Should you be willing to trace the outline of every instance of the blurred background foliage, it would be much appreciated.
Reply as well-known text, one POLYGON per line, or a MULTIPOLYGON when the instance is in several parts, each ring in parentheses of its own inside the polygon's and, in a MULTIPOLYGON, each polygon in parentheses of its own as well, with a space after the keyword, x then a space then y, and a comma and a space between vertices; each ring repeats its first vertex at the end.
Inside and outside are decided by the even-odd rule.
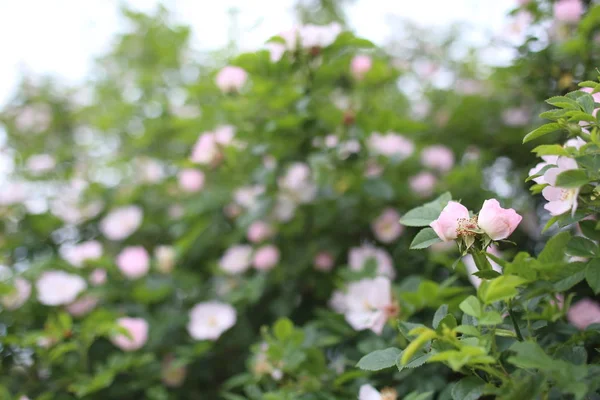
MULTIPOLYGON (((348 267, 351 248, 375 245, 391 255, 396 276, 394 291, 401 305, 400 319, 427 319, 440 304, 457 305, 471 290, 462 266, 453 271, 454 250, 407 252, 414 232, 408 229, 390 244, 377 239, 371 224, 389 206, 402 213, 447 190, 472 210, 493 195, 526 217, 507 252, 534 251, 546 240, 538 234, 546 219, 538 200, 527 196, 524 180, 536 160, 529 147, 520 145, 525 133, 540 122, 535 116, 544 111, 542 99, 578 88, 577 83, 598 76, 600 7, 587 0, 585 16, 577 25, 552 21, 552 1, 533 1, 513 11, 517 40, 507 36, 493 40, 517 50, 509 66, 496 67, 486 64, 482 49, 465 45, 460 26, 440 33, 398 21, 398 35, 381 47, 353 35, 343 10, 349 1, 299 1, 296 8, 299 23, 324 25, 337 22, 346 29, 330 45, 287 52, 275 63, 266 49, 235 55, 235 45, 214 53, 199 53, 190 47, 190 29, 175 22, 164 6, 149 14, 123 9, 131 28, 115 38, 113 49, 98 60, 89 83, 68 88, 50 79, 26 77, 0 115, 5 131, 3 158, 11 167, 0 194, 1 232, 0 260, 15 274, 33 282, 45 271, 60 269, 86 277, 95 267, 107 270, 109 283, 87 290, 100 301, 96 309, 85 316, 70 316, 60 307, 48 307, 32 299, 15 311, 0 311, 0 381, 6 397, 24 395, 41 399, 168 399, 264 399, 320 399, 353 398, 368 375, 352 367, 361 356, 398 338, 392 325, 381 336, 354 330, 327 306, 333 291, 349 281, 374 274, 372 266, 358 272, 348 267), (251 222, 267 220, 277 233, 269 240, 282 256, 273 270, 227 274, 218 262, 230 246, 244 243, 251 222), (215 342, 193 340, 187 333, 188 311, 197 303, 215 298, 236 306, 238 323, 215 342), (153 256, 151 273, 137 280, 124 279, 114 260, 123 247, 135 245, 151 252, 162 245, 174 246, 176 267, 166 274, 153 256), (296 162, 309 167, 309 181, 318 188, 315 197, 295 203, 289 219, 276 216, 281 207, 282 179, 296 162), (124 354, 109 342, 115 318, 126 315, 142 317, 150 324, 149 340, 141 350, 124 354), (189 158, 199 134, 231 124, 238 144, 222 148, 217 162, 198 167, 189 158), (112 210, 131 204, 143 208, 142 227, 121 242, 104 238, 98 224, 112 210), (375 133, 398 132, 415 147, 401 158, 373 153, 370 143, 375 133), (60 249, 91 239, 102 242, 103 256, 78 269, 65 259, 60 249), (215 75, 225 65, 239 66, 248 73, 248 82, 238 92, 224 94, 215 83, 215 75), (433 144, 447 147, 455 158, 451 169, 424 167, 420 151, 433 144), (191 193, 183 190, 177 176, 187 167, 204 171, 203 190, 191 193), (357 54, 370 56, 373 65, 361 80, 351 74, 350 63, 357 54), (234 202, 239 189, 259 185, 263 190, 248 208, 234 202), (188 373, 178 382, 165 384, 165 360, 173 360, 188 373), (284 359, 283 378, 264 373, 259 360, 284 359), (431 174, 432 187, 419 194, 411 184, 411 178, 425 171, 431 174), (314 257, 324 250, 333 258, 335 269, 325 272, 314 268, 314 257), (32 156, 50 154, 55 163, 48 169, 32 168, 32 156), (54 339, 52 347, 38 346, 40 337, 54 339), (325 145, 328 135, 334 135, 337 145, 325 145), (271 354, 264 356, 264 340, 271 354)), ((443 367, 432 365, 415 377, 409 369, 375 378, 401 394, 435 391, 441 399, 449 398, 448 383, 457 378, 443 367)))

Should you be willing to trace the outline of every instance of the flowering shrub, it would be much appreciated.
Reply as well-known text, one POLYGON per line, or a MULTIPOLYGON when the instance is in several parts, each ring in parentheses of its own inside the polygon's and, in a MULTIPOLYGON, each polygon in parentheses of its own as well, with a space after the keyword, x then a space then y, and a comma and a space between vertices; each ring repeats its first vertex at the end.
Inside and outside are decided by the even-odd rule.
MULTIPOLYGON (((409 96, 397 85, 415 78, 425 83, 439 67, 418 53, 404 63, 337 24, 303 24, 271 38, 262 50, 224 59, 214 53, 197 61, 187 44, 189 29, 172 23, 164 9, 153 16, 125 11, 135 29, 120 36, 114 51, 98 61, 96 81, 84 88, 64 89, 50 82, 25 82, 15 99, 0 115, 6 134, 6 157, 14 164, 0 197, 2 220, 0 284, 0 397, 21 399, 198 398, 289 400, 345 399, 378 400, 473 399, 488 395, 503 398, 585 398, 598 390, 594 352, 600 307, 593 298, 600 290, 596 259, 597 154, 596 82, 582 82, 584 89, 548 100, 558 108, 541 115, 553 121, 526 135, 526 142, 568 131, 566 144, 542 144, 533 150, 543 161, 537 164, 520 143, 532 109, 507 102, 518 95, 501 78, 508 69, 497 68, 488 87, 468 76, 477 66, 467 62, 446 66, 461 78, 453 90, 427 88, 409 96), (540 250, 534 202, 544 202, 552 239, 540 250), (527 199, 518 179, 529 169, 535 199, 527 199), (426 99, 430 110, 421 110, 419 96, 426 99)), ((551 15, 578 35, 586 28, 575 21, 583 12, 571 4, 521 2, 536 18, 551 15)), ((581 18, 590 22, 596 7, 581 18)))

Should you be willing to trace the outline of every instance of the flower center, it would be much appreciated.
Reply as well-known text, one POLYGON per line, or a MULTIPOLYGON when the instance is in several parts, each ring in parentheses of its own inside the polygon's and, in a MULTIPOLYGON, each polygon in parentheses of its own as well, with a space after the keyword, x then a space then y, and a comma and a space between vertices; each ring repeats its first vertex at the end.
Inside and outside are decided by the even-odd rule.
POLYGON ((458 221, 458 226, 456 232, 458 236, 473 236, 477 233, 473 231, 478 228, 477 221, 477 216, 473 216, 472 218, 460 218, 456 221, 458 221))

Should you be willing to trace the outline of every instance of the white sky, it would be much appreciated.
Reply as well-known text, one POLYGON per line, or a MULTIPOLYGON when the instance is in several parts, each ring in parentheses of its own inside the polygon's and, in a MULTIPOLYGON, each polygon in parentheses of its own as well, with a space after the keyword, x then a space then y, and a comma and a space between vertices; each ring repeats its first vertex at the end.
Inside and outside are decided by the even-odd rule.
MULTIPOLYGON (((109 50, 112 36, 122 28, 122 21, 119 14, 119 4, 123 2, 140 10, 151 11, 160 1, 154 0, 0 0, 0 105, 7 101, 19 79, 20 71, 54 75, 68 83, 76 83, 85 78, 90 69, 94 57, 109 50)), ((392 32, 388 16, 393 15, 408 18, 433 29, 464 21, 471 27, 474 40, 504 29, 506 12, 515 6, 516 0, 359 0, 347 10, 351 26, 362 36, 380 43, 392 32)), ((259 47, 267 38, 293 25, 292 0, 166 0, 162 3, 175 12, 177 19, 192 26, 195 47, 205 49, 218 49, 226 44, 229 30, 229 17, 227 11, 233 7, 239 9, 238 19, 241 32, 240 48, 247 49, 259 47)))

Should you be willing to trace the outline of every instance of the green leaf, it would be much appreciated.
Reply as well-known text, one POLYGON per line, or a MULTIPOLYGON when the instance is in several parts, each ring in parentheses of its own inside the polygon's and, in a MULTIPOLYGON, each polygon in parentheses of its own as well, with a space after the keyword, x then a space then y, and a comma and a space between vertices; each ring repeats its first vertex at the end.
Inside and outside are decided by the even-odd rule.
POLYGON ((486 311, 488 312, 484 312, 478 320, 481 325, 494 325, 501 324, 503 321, 502 315, 495 311, 486 311))
POLYGON ((481 336, 481 334, 477 329, 476 327, 469 325, 459 325, 454 329, 455 331, 463 334, 466 335, 477 337, 481 336))
POLYGON ((389 200, 393 199, 395 194, 392 186, 387 182, 381 179, 370 179, 364 182, 363 187, 364 191, 374 198, 385 200, 389 200))
POLYGON ((561 109, 553 109, 555 110, 550 110, 542 113, 538 116, 543 119, 556 120, 565 116, 565 114, 569 112, 569 110, 561 109))
POLYGON ((487 279, 485 280, 493 279, 501 275, 500 273, 494 270, 488 270, 484 271, 479 271, 475 273, 472 274, 482 279, 487 279))
POLYGON ((446 304, 442 304, 435 313, 433 319, 432 325, 434 329, 437 329, 441 320, 448 314, 448 305, 446 304))
POLYGON ((556 186, 564 188, 577 188, 582 186, 590 182, 590 180, 587 175, 585 171, 581 169, 574 169, 572 170, 567 170, 559 174, 556 178, 556 186))
POLYGON ((396 361, 402 352, 400 349, 395 348, 391 347, 384 350, 378 350, 370 353, 362 357, 357 364, 357 367, 363 370, 376 371, 391 367, 396 365, 396 361))
POLYGON ((294 331, 294 326, 292 322, 287 318, 281 318, 274 324, 273 328, 273 332, 276 338, 281 341, 284 341, 291 337, 294 331))
POLYGON ((596 171, 600 171, 600 154, 591 154, 587 155, 581 156, 575 158, 579 166, 588 170, 598 172, 596 171))
POLYGON ((432 391, 421 393, 417 391, 410 393, 404 397, 403 396, 403 400, 430 400, 435 392, 432 391))
POLYGON ((555 144, 547 145, 549 144, 543 144, 545 145, 540 145, 531 150, 539 157, 546 155, 568 156, 569 154, 563 146, 555 144))
POLYGON ((519 368, 534 368, 542 370, 546 370, 553 364, 554 360, 546 354, 543 350, 537 343, 529 341, 515 342, 509 349, 517 354, 510 357, 506 360, 519 368))
POLYGON ((450 329, 454 329, 457 325, 457 322, 455 318, 452 314, 447 314, 439 323, 438 327, 437 328, 438 333, 442 333, 443 331, 443 327, 446 327, 450 329))
POLYGON ((586 238, 580 236, 576 236, 571 239, 568 244, 565 250, 566 254, 571 256, 582 257, 592 257, 596 256, 598 252, 598 248, 596 244, 592 241, 586 238))
POLYGON ((402 352, 398 357, 396 361, 396 365, 399 371, 401 371, 405 368, 416 368, 421 366, 427 362, 431 356, 431 353, 426 353, 422 351, 417 351, 405 365, 402 365, 401 361, 402 359, 402 352))
POLYGON ((569 232, 564 231, 559 233, 550 239, 546 244, 544 248, 538 257, 538 261, 542 263, 553 263, 558 259, 562 259, 565 249, 571 238, 571 236, 569 232))
POLYGON ((480 317, 482 313, 482 307, 480 301, 475 296, 471 295, 460 303, 459 307, 462 311, 468 315, 475 317, 480 317))
POLYGON ((512 275, 504 275, 492 280, 487 281, 480 286, 479 294, 484 303, 489 304, 499 301, 509 299, 515 297, 518 293, 516 287, 523 285, 527 281, 520 277, 512 275))
POLYGON ((425 228, 420 231, 415 237, 410 245, 410 249, 423 249, 428 247, 434 244, 442 241, 435 232, 432 228, 425 228))
POLYGON ((451 391, 452 400, 477 400, 483 395, 483 391, 485 386, 485 382, 472 376, 463 378, 454 384, 451 391))
POLYGON ((406 226, 419 227, 429 226, 430 223, 439 217, 439 215, 448 202, 452 200, 452 197, 450 193, 446 192, 433 201, 416 208, 409 211, 400 219, 400 223, 406 226))
POLYGON ((596 241, 600 241, 600 230, 596 230, 596 221, 585 220, 580 222, 579 223, 579 227, 580 227, 583 234, 588 238, 596 241))
POLYGON ((585 278, 590 287, 594 292, 596 294, 600 293, 600 259, 595 258, 591 260, 588 264, 585 271, 585 278))
POLYGON ((523 142, 524 143, 526 143, 530 141, 538 138, 547 134, 558 130, 562 128, 561 127, 558 123, 550 123, 548 124, 542 125, 542 126, 529 133, 524 137, 523 142))
POLYGON ((594 104, 594 100, 593 98, 590 94, 586 93, 585 94, 577 98, 576 102, 580 104, 583 109, 586 113, 591 115, 593 112, 595 107, 594 104))
POLYGON ((572 99, 564 96, 554 96, 545 101, 547 102, 547 103, 554 106, 565 109, 581 109, 581 107, 579 103, 572 99))

